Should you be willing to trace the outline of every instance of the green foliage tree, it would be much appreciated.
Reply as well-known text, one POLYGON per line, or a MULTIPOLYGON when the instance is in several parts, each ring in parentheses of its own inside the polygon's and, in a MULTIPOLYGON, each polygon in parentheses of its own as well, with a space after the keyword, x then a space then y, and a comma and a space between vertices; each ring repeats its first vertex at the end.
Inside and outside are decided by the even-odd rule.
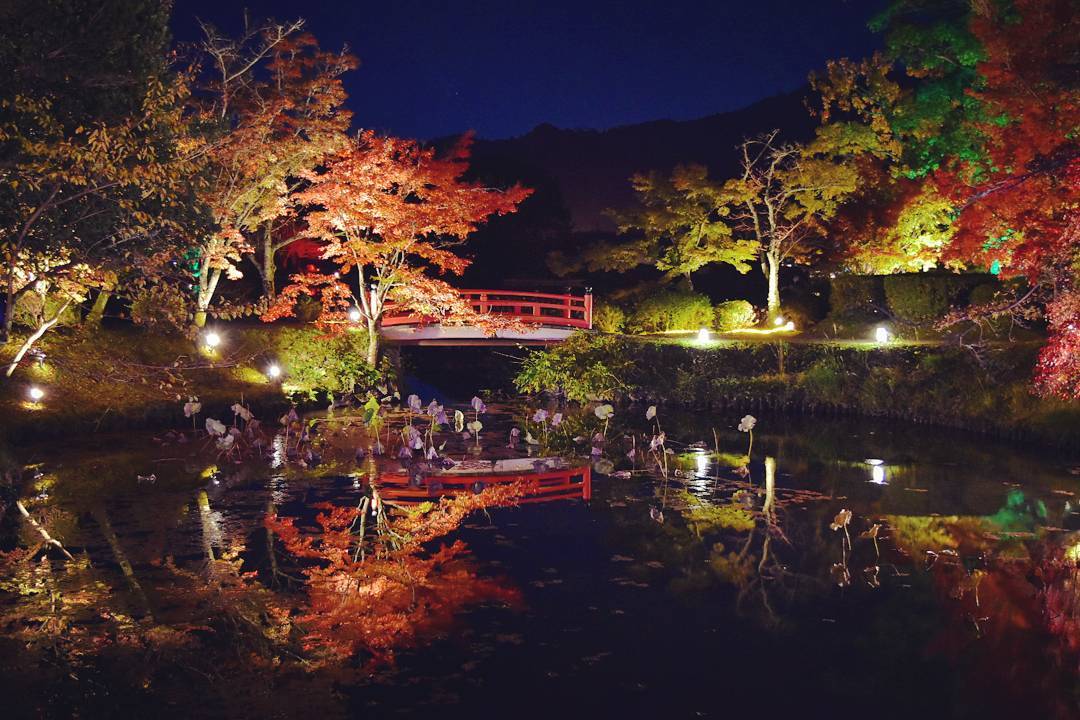
POLYGON ((33 291, 60 299, 56 312, 36 326, 8 369, 10 375, 25 351, 70 308, 84 301, 93 287, 108 289, 119 273, 128 272, 153 254, 171 246, 183 230, 192 176, 198 174, 202 158, 190 139, 185 109, 188 92, 187 78, 168 67, 168 5, 152 0, 48 0, 15 0, 0 6, 0 118, 0 231, 5 307, 4 340, 11 339, 13 311, 20 297, 33 291))
POLYGON ((759 249, 760 265, 768 284, 767 307, 770 318, 780 312, 779 270, 786 261, 807 261, 814 249, 813 243, 824 235, 824 221, 834 216, 842 203, 857 189, 859 176, 856 167, 845 159, 857 148, 862 148, 869 136, 855 138, 829 133, 820 133, 814 141, 806 145, 780 142, 779 131, 774 131, 744 142, 739 148, 741 175, 728 181, 723 188, 729 221, 734 236, 754 243, 759 249))
POLYGON ((639 201, 637 207, 615 216, 623 241, 619 243, 598 243, 587 249, 574 262, 558 257, 554 263, 564 274, 580 270, 624 272, 645 264, 653 265, 670 279, 683 278, 690 282, 693 273, 709 264, 721 263, 730 265, 742 273, 748 272, 758 253, 757 240, 734 237, 726 218, 729 211, 724 199, 723 185, 710 179, 706 167, 699 165, 677 166, 668 177, 655 173, 635 175, 630 179, 639 201))

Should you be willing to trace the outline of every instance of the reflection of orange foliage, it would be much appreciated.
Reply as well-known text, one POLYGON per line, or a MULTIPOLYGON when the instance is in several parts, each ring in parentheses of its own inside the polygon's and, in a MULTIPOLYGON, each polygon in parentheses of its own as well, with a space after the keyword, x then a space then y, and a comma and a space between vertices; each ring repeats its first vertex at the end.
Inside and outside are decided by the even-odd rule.
POLYGON ((307 603, 297 621, 305 630, 304 648, 329 659, 343 660, 362 652, 370 653, 375 661, 392 661, 394 649, 415 646, 419 639, 451 624, 456 613, 468 605, 487 601, 518 602, 519 592, 496 581, 477 577, 468 560, 466 546, 459 541, 429 553, 423 545, 454 531, 469 514, 480 509, 516 503, 526 491, 521 484, 491 487, 480 494, 448 498, 399 514, 367 538, 360 538, 356 532, 363 520, 360 509, 324 505, 316 520, 322 532, 314 536, 302 534, 291 518, 268 517, 266 523, 294 556, 317 561, 303 569, 306 579, 307 603))

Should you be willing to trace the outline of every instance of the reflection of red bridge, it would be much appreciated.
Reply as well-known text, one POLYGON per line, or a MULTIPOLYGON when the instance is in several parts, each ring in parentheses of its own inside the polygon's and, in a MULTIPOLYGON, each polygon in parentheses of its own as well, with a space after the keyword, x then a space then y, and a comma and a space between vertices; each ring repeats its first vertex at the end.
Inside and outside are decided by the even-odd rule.
POLYGON ((494 339, 487 336, 479 329, 469 326, 447 326, 426 324, 425 318, 404 312, 396 313, 390 308, 382 319, 383 335, 391 342, 425 344, 481 344, 505 342, 546 343, 562 341, 575 330, 592 329, 593 298, 590 290, 582 295, 490 290, 465 289, 459 291, 477 312, 516 319, 532 326, 524 332, 500 331, 494 339))
POLYGON ((381 474, 378 480, 382 496, 389 500, 400 502, 421 502, 444 496, 478 492, 489 486, 521 481, 535 484, 535 489, 522 499, 520 503, 534 503, 573 499, 591 500, 591 467, 587 465, 581 467, 538 471, 462 473, 450 472, 418 476, 411 476, 406 473, 393 473, 381 474))

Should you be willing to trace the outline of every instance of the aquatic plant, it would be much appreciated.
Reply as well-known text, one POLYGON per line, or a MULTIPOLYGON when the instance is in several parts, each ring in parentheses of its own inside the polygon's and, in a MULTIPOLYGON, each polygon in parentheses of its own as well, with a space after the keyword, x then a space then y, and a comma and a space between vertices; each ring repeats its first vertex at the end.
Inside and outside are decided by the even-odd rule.
POLYGON ((753 443, 753 429, 755 426, 757 421, 755 417, 751 415, 745 415, 740 421, 737 427, 740 432, 745 432, 749 434, 749 442, 748 449, 746 453, 748 460, 751 454, 753 443))

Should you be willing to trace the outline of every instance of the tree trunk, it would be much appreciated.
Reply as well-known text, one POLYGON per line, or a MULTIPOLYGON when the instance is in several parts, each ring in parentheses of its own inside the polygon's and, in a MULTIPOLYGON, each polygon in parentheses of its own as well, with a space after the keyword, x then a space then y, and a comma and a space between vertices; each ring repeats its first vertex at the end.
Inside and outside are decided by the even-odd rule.
POLYGON ((367 362, 373 368, 378 368, 379 342, 379 319, 369 318, 367 323, 368 331, 368 341, 367 362))
POLYGON ((275 279, 276 270, 274 258, 275 253, 273 245, 272 228, 272 224, 268 222, 265 227, 263 239, 263 247, 260 271, 263 283, 263 295, 267 300, 271 300, 276 296, 275 279))
POLYGON ((100 326, 108 302, 112 295, 112 291, 102 288, 99 292, 91 309, 84 320, 87 325, 100 326))
POLYGON ((71 303, 69 299, 59 308, 52 318, 42 323, 37 330, 32 333, 20 348, 13 358, 6 371, 6 376, 11 377, 20 362, 36 341, 46 333, 49 329, 55 325, 71 303))
POLYGON ((768 288, 767 305, 768 317, 773 318, 778 316, 780 312, 779 273, 780 264, 779 260, 768 254, 767 259, 767 270, 768 288))
POLYGON ((211 270, 203 267, 203 271, 199 278, 199 290, 195 318, 195 323, 197 327, 203 327, 206 321, 208 308, 212 300, 222 272, 221 268, 215 268, 211 270))
POLYGON ((5 344, 11 340, 13 335, 13 320, 15 299, 14 276, 14 269, 10 263, 7 268, 7 276, 5 286, 4 320, 3 325, 3 343, 5 344))

